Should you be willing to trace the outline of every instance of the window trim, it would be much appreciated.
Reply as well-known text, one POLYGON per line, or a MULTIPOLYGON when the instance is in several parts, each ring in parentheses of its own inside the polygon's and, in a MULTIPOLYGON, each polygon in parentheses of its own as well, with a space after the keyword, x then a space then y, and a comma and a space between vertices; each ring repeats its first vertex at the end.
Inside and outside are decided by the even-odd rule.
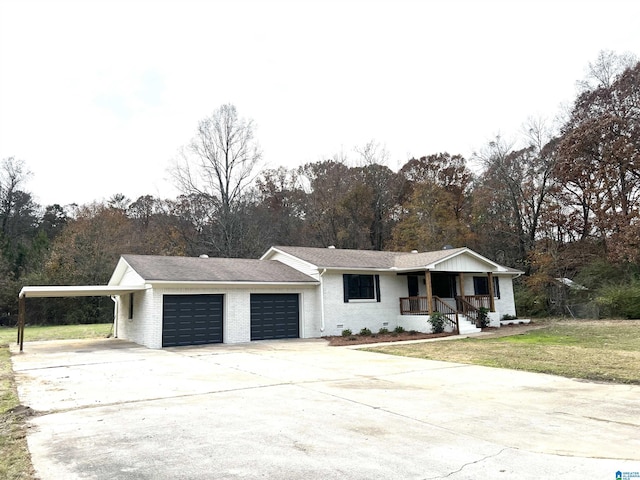
POLYGON ((360 303, 379 302, 381 301, 380 288, 380 282, 379 275, 375 274, 343 274, 343 299, 344 303, 360 303), (372 281, 373 296, 369 297, 350 297, 349 293, 350 291, 350 280, 355 277, 371 277, 373 282, 372 281))
MULTIPOLYGON (((473 276, 474 294, 477 295, 489 295, 488 280, 488 276, 473 276), (487 293, 478 293, 478 280, 483 280, 486 284, 487 293)), ((500 286, 499 277, 493 274, 493 288, 494 298, 500 299, 500 286)))

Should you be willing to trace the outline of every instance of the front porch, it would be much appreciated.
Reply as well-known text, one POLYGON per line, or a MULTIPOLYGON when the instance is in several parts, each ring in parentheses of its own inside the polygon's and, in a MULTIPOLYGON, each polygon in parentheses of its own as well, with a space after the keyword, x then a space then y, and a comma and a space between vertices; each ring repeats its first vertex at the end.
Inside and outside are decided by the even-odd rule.
POLYGON ((421 296, 403 297, 399 298, 401 315, 423 316, 429 316, 436 312, 440 313, 444 316, 454 332, 460 333, 460 315, 473 324, 478 328, 482 328, 482 318, 483 314, 481 309, 484 309, 485 315, 496 310, 490 295, 466 295, 464 296, 457 296, 451 299, 443 299, 437 296, 421 296))
POLYGON ((469 316, 474 316, 481 308, 485 308, 489 312, 495 312, 495 305, 493 299, 490 295, 458 295, 451 299, 443 299, 437 296, 432 296, 430 301, 429 296, 420 296, 402 297, 399 299, 400 303, 400 311, 401 315, 430 315, 434 312, 448 313, 451 309, 469 316))

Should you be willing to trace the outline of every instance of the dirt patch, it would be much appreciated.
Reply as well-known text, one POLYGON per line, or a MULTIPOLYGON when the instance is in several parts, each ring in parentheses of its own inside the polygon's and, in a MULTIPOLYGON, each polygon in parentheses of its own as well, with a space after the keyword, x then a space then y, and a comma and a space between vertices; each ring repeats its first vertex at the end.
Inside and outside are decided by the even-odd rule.
POLYGON ((12 414, 16 416, 28 417, 37 415, 36 414, 36 413, 31 407, 22 405, 19 405, 7 411, 7 414, 12 414))
POLYGON ((345 337, 343 336, 328 336, 323 338, 329 341, 329 346, 339 346, 354 345, 369 344, 387 342, 394 342, 412 340, 427 339, 451 336, 454 334, 448 333, 442 333, 438 334, 415 332, 404 332, 402 333, 374 334, 369 336, 355 335, 345 337))

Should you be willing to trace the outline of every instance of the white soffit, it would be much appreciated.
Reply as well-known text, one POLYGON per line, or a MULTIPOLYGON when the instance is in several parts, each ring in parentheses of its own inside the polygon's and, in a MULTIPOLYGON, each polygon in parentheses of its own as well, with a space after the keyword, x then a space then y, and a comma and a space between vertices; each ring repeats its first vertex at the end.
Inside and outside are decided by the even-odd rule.
POLYGON ((91 296, 105 296, 120 295, 145 290, 149 287, 143 285, 139 286, 118 286, 96 285, 82 285, 80 286, 25 286, 20 290, 19 298, 52 297, 68 297, 91 296))

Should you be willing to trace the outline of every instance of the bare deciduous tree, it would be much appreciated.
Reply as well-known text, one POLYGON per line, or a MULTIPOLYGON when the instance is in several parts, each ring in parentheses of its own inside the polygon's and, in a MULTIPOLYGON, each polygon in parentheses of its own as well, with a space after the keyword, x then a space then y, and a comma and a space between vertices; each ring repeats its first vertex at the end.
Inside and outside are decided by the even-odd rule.
POLYGON ((15 210, 18 199, 24 194, 21 190, 22 186, 31 175, 31 173, 27 168, 24 160, 17 160, 13 157, 9 157, 2 160, 0 167, 0 208, 1 230, 2 234, 7 234, 11 220, 16 216, 15 210))
POLYGON ((589 62, 585 79, 578 82, 578 88, 582 91, 591 91, 600 88, 610 88, 614 82, 625 70, 634 66, 639 61, 634 54, 627 52, 620 54, 610 50, 601 50, 598 55, 597 59, 593 62, 589 62))
POLYGON ((195 195, 206 199, 215 207, 216 229, 220 238, 211 239, 211 247, 216 253, 228 256, 235 256, 234 244, 238 242, 238 219, 235 210, 242 205, 242 197, 256 174, 256 168, 262 157, 260 148, 255 138, 253 121, 240 118, 235 107, 228 103, 214 111, 212 115, 200 121, 195 136, 189 144, 181 149, 178 159, 172 171, 178 189, 185 195, 195 195))

